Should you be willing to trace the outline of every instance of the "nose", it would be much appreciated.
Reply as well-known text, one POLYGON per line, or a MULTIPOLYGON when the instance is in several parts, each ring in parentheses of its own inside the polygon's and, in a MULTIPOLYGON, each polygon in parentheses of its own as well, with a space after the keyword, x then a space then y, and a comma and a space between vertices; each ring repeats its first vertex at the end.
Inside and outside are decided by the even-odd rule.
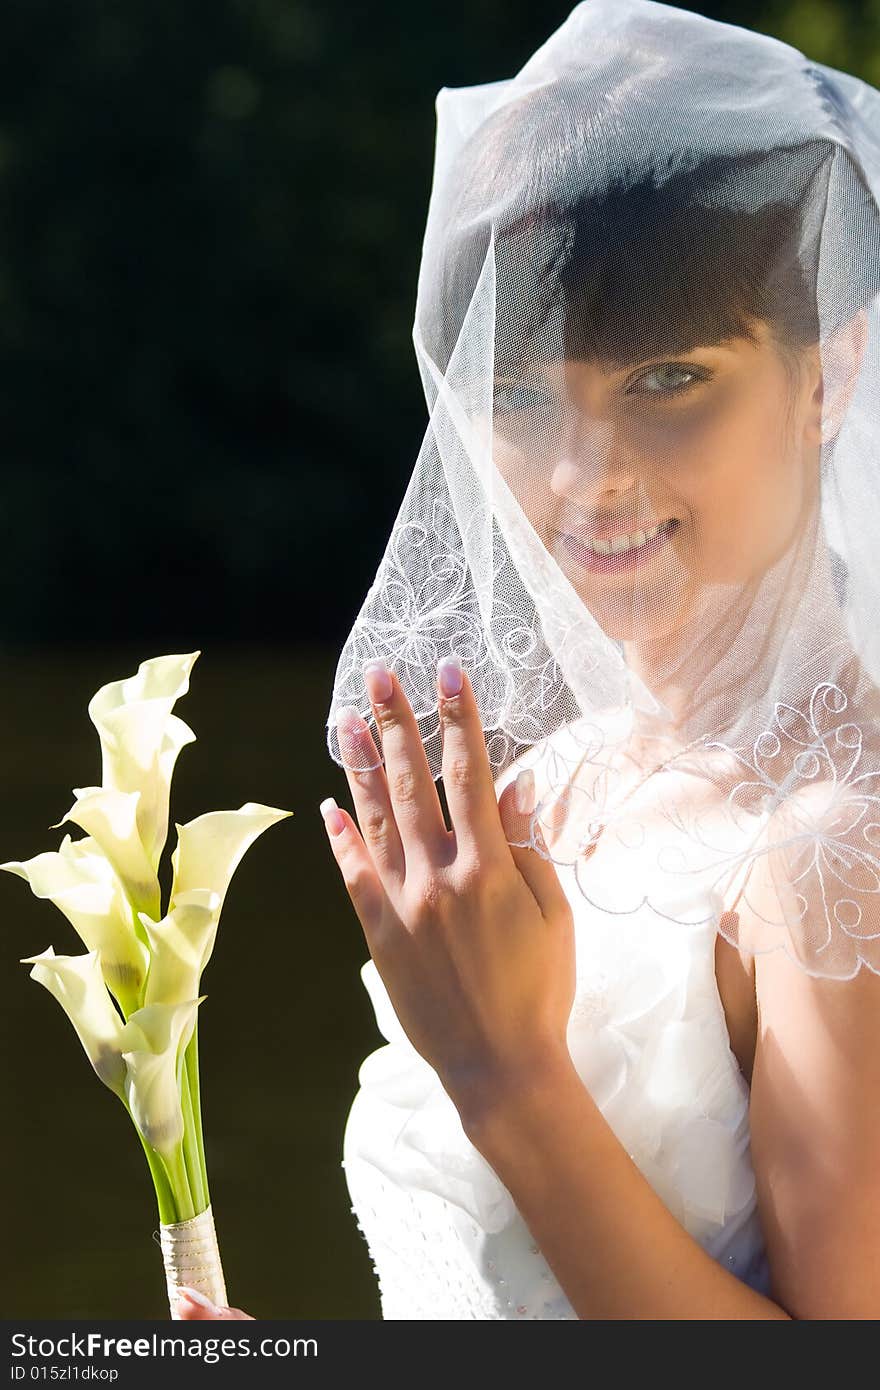
POLYGON ((550 478, 550 490, 560 498, 576 499, 581 508, 598 510, 632 491, 637 481, 637 473, 619 448, 615 448, 611 426, 602 422, 594 422, 589 430, 581 430, 575 448, 572 444, 556 462, 550 478))

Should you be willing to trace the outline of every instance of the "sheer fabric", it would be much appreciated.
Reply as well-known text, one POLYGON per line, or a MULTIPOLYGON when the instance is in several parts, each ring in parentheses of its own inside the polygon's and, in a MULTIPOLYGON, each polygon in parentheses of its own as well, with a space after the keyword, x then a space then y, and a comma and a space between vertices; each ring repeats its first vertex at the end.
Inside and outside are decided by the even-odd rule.
POLYGON ((880 666, 875 520, 880 511, 878 288, 880 284, 880 93, 774 39, 646 0, 585 0, 512 79, 438 92, 435 168, 421 262, 413 337, 430 415, 426 434, 376 577, 339 657, 327 722, 328 750, 342 763, 335 714, 346 703, 373 721, 360 670, 375 655, 390 662, 417 714, 431 771, 441 773, 434 663, 456 649, 476 691, 493 769, 499 774, 565 726, 581 730, 571 758, 557 757, 551 786, 533 813, 556 863, 577 870, 596 824, 612 822, 629 786, 619 773, 623 754, 667 775, 669 818, 690 828, 677 860, 684 887, 717 804, 737 826, 756 808, 770 811, 763 834, 731 858, 718 848, 716 894, 743 894, 721 929, 746 950, 784 949, 813 974, 850 977, 863 963, 880 970, 877 677, 880 666), (602 715, 622 706, 634 714, 625 747, 606 738, 602 715))
MULTIPOLYGON (((568 867, 558 871, 575 914, 577 986, 568 1032, 569 1050, 578 1072, 615 1133, 668 1208, 709 1254, 749 1285, 769 1294, 769 1277, 749 1146, 749 1088, 731 1048, 715 975, 715 917, 710 889, 689 890, 690 924, 680 922, 680 884, 659 870, 655 853, 622 841, 614 830, 601 840, 592 858, 593 904, 580 892, 568 867), (621 860, 631 860, 645 869, 629 905, 619 901, 617 886, 621 860), (602 907, 608 899, 618 900, 615 914, 602 907)), ((574 1310, 532 1237, 506 1187, 464 1133, 456 1109, 435 1073, 408 1041, 372 959, 360 970, 384 1041, 359 1066, 359 1086, 345 1123, 342 1163, 354 1212, 377 1277, 384 1319, 577 1318, 574 1310)), ((566 729, 553 737, 553 751, 570 756, 574 734, 566 729)), ((539 786, 547 773, 551 750, 536 771, 539 786)))
MULTIPOLYGON (((328 751, 343 764, 335 716, 352 704, 376 730, 360 672, 377 655, 393 668, 416 714, 432 775, 442 772, 434 664, 455 650, 474 686, 498 793, 519 767, 533 766, 539 790, 527 843, 553 860, 576 913, 579 987, 568 1034, 573 1058, 590 1091, 658 1193, 699 1241, 758 1288, 767 1279, 748 1146, 748 1088, 732 1054, 713 969, 716 933, 746 954, 782 950, 810 974, 850 980, 862 967, 880 973, 880 755, 880 566, 877 562, 880 466, 880 92, 776 39, 648 0, 584 0, 512 78, 438 92, 435 160, 412 335, 430 418, 379 569, 339 656, 327 720, 328 751)), ((345 1177, 381 1280, 386 1317, 573 1317, 497 1177, 464 1137, 453 1105, 399 1027, 372 961, 362 971, 386 1043, 365 1060, 345 1136, 345 1177)))

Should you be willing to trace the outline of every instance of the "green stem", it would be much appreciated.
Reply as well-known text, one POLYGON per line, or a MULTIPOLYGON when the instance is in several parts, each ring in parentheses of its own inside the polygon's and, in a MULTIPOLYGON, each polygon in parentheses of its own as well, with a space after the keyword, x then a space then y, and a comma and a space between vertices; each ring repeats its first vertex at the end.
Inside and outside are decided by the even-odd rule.
POLYGON ((179 1142, 170 1157, 159 1156, 166 1173, 171 1190, 176 1213, 171 1219, 176 1222, 191 1219, 196 1213, 183 1154, 183 1144, 179 1142))
POLYGON ((198 1021, 196 1020, 192 1036, 185 1052, 185 1068, 188 1076, 195 1132, 205 1204, 206 1208, 210 1203, 210 1197, 204 1148, 200 1098, 199 1066, 198 1059, 198 1021))
POLYGON ((184 1062, 181 1071, 181 1106, 184 1123, 183 1150, 183 1158, 197 1214, 205 1210, 206 1206, 197 1141, 187 1067, 184 1062))
POLYGON ((148 1145, 140 1131, 135 1124, 135 1130, 144 1150, 152 1177, 157 1199, 160 1223, 168 1224, 176 1220, 174 1197, 161 1159, 148 1145))

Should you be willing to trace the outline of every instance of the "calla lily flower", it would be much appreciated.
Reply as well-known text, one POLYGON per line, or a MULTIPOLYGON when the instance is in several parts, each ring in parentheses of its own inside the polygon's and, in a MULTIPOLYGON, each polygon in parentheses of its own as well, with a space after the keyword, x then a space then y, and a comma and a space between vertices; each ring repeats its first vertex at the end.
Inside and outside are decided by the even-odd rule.
POLYGON ((159 922, 154 922, 146 913, 139 913, 140 920, 146 931, 150 946, 151 960, 144 1001, 146 1007, 155 1002, 178 1003, 194 997, 197 993, 201 973, 211 952, 216 934, 221 903, 219 894, 208 889, 195 889, 178 896, 175 907, 159 922))
POLYGON ((102 752, 102 788, 126 793, 141 792, 137 808, 137 831, 147 860, 156 871, 167 839, 171 777, 181 748, 197 738, 186 723, 171 713, 176 700, 188 691, 190 671, 201 652, 197 651, 186 654, 157 657, 141 662, 135 675, 103 685, 89 701, 88 713, 99 734, 102 752))
POLYGON ((27 861, 9 861, 0 867, 27 880, 35 897, 52 901, 69 920, 87 948, 98 953, 103 979, 128 1013, 136 1006, 146 978, 149 961, 149 948, 135 933, 132 910, 120 879, 93 839, 89 837, 74 843, 68 834, 58 850, 41 853, 27 861))
POLYGON ((147 1143, 166 1160, 172 1160, 184 1134, 184 1121, 180 1096, 183 1055, 194 1030, 198 1006, 206 996, 175 1004, 155 1003, 135 1011, 124 1026, 121 1037, 125 1067, 125 1093, 132 1117, 147 1143))
MULTIPOLYGON (((171 709, 186 690, 198 651, 143 661, 134 676, 102 686, 89 702, 89 715, 99 734, 102 753, 102 785, 73 788, 75 801, 53 829, 72 822, 86 833, 78 842, 66 834, 58 850, 0 865, 28 881, 34 895, 55 903, 88 948, 83 956, 58 956, 51 945, 40 955, 22 959, 32 966, 31 975, 53 993, 65 1009, 98 1076, 126 1105, 145 1149, 164 1226, 176 1229, 210 1210, 201 1119, 197 1036, 200 978, 210 959, 229 882, 247 849, 264 830, 293 812, 249 801, 235 810, 209 812, 176 827, 178 841, 171 857, 173 877, 168 906, 163 915, 158 869, 168 832, 170 784, 178 753, 197 736, 171 709)), ((212 1269, 220 1270, 212 1227, 212 1269)), ((176 1276, 165 1262, 169 1280, 176 1276)))
POLYGON ((247 849, 260 834, 271 825, 288 816, 292 812, 248 801, 236 810, 208 812, 182 825, 174 823, 179 837, 171 858, 173 877, 170 902, 172 911, 179 897, 195 888, 210 888, 219 895, 218 916, 221 909, 231 877, 247 849))
POLYGON ((148 936, 152 957, 144 1002, 148 1004, 156 1000, 175 1002, 195 996, 201 975, 212 953, 220 915, 231 877, 247 849, 264 830, 291 812, 249 801, 237 810, 209 812, 185 824, 174 823, 178 838, 172 857, 173 876, 169 911, 160 922, 141 911, 137 915, 148 936))
POLYGON ((137 817, 137 809, 141 794, 137 791, 128 793, 100 787, 74 788, 75 802, 62 818, 50 828, 57 828, 69 821, 79 825, 97 844, 124 884, 135 910, 159 913, 160 887, 157 873, 149 859, 140 838, 137 817))
POLYGON ((51 944, 44 953, 28 958, 21 958, 21 963, 32 963, 30 975, 49 990, 61 1004, 71 1021, 97 1075, 112 1090, 122 1097, 126 1074, 126 1065, 122 1055, 124 1024, 113 1004, 103 979, 98 952, 93 951, 77 956, 56 955, 51 944))

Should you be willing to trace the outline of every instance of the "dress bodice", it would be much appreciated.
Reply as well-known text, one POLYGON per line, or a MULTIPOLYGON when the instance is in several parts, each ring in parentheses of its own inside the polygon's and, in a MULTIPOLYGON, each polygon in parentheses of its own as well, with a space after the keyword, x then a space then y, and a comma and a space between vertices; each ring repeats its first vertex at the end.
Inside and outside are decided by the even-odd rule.
MULTIPOLYGON (((618 864, 597 851, 590 863, 589 893, 586 897, 571 865, 558 866, 559 877, 574 910, 577 981, 567 1040, 575 1067, 609 1124, 663 1202, 706 1251, 749 1285, 767 1293, 769 1276, 758 1214, 749 1140, 749 1088, 732 1050, 715 974, 715 941, 720 905, 712 885, 719 857, 730 857, 743 826, 704 820, 705 873, 701 875, 690 840, 687 876, 672 843, 629 846, 628 897, 622 896, 618 864)), ((385 1043, 364 1059, 344 1131, 342 1160, 351 1203, 377 1276, 384 1319, 576 1318, 573 1309, 498 1176, 470 1141, 435 1071, 413 1048, 397 1019, 380 975, 371 958, 360 969, 385 1043)))

